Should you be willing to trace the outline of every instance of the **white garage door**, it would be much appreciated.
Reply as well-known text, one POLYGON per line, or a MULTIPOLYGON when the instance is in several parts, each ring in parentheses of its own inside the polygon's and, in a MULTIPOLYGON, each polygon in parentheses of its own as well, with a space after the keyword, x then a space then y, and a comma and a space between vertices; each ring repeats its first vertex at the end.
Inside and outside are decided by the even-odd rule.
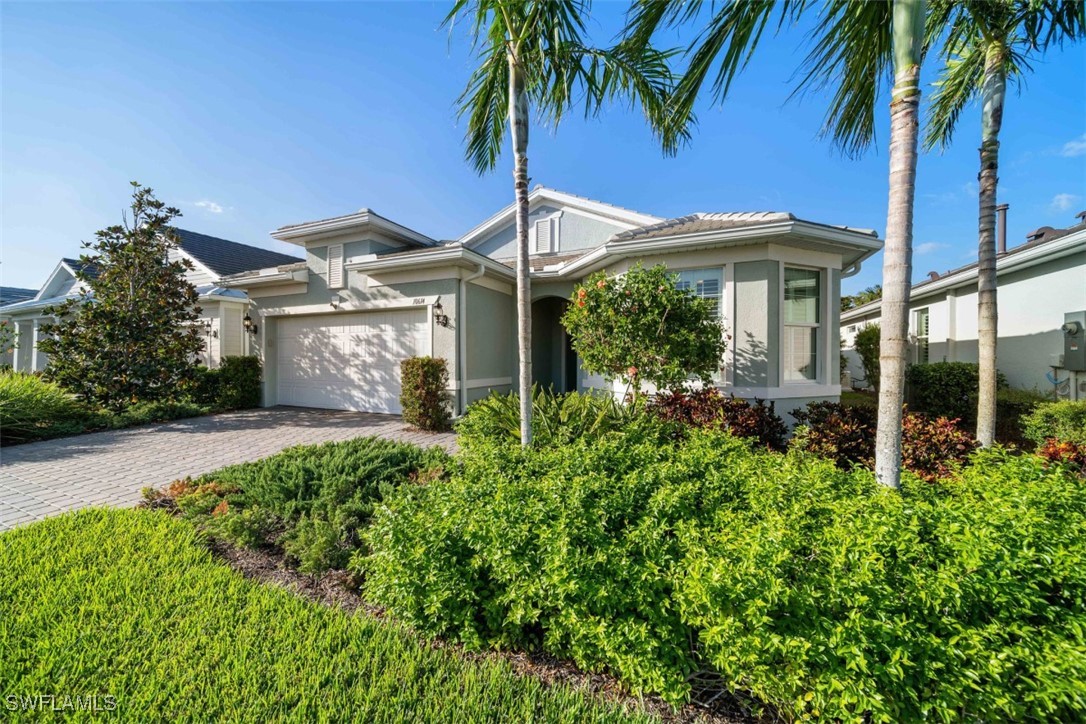
POLYGON ((404 358, 429 353, 428 334, 425 309, 280 318, 278 322, 277 364, 278 404, 308 407, 389 413, 400 413, 400 364, 404 358))

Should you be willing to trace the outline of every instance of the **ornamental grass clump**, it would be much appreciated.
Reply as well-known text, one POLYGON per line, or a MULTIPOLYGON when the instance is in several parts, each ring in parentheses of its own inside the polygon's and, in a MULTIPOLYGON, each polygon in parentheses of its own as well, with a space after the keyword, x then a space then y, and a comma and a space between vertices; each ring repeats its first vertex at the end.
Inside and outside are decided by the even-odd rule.
POLYGON ((964 719, 987 720, 1077 720, 1086 715, 1086 503, 1077 477, 1034 456, 1014 457, 999 449, 975 453, 973 464, 933 486, 907 473, 902 492, 883 488, 865 469, 844 470, 811 454, 762 452, 722 430, 690 429, 684 438, 610 432, 591 439, 530 448, 478 440, 446 479, 396 489, 378 509, 366 536, 369 551, 355 555, 351 568, 366 577, 366 596, 427 634, 451 637, 471 647, 538 650, 571 660, 584 669, 612 671, 636 691, 658 692, 674 703, 690 698, 694 679, 708 679, 761 710, 792 718, 889 721, 964 719))

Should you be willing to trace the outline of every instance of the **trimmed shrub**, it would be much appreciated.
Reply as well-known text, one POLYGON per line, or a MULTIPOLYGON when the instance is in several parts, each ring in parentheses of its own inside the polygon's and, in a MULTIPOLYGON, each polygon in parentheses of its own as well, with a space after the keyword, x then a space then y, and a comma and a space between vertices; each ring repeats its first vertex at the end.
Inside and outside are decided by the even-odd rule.
POLYGON ((172 498, 185 516, 195 520, 212 533, 242 545, 281 544, 303 572, 316 573, 345 566, 351 553, 361 544, 359 532, 367 526, 377 504, 394 488, 422 477, 437 477, 450 458, 439 448, 423 449, 410 444, 368 437, 320 445, 295 447, 259 461, 231 466, 203 476, 193 483, 176 482, 162 492, 172 498))
POLYGON ((851 405, 826 401, 816 401, 808 404, 806 408, 793 410, 791 414, 797 423, 792 446, 834 462, 839 468, 846 469, 859 465, 870 468, 873 464, 878 411, 875 407, 851 405))
POLYGON ((82 432, 90 417, 89 411, 71 395, 54 383, 43 380, 39 375, 6 371, 0 373, 0 443, 5 445, 82 432))
POLYGON ((1086 401, 1075 401, 1066 400, 1039 404, 1023 421, 1024 437, 1041 446, 1049 439, 1086 445, 1086 401))
POLYGON ((878 324, 869 324, 857 332, 854 342, 855 351, 860 358, 864 373, 866 383, 875 390, 879 390, 880 378, 880 363, 881 329, 878 324))
POLYGON ((996 438, 1000 443, 1032 448, 1032 442, 1026 437, 1024 428, 1025 420, 1038 405, 1051 400, 1038 391, 1008 388, 997 390, 996 407, 996 438))
POLYGON ((94 415, 95 427, 104 427, 112 429, 120 429, 140 425, 164 422, 208 414, 212 410, 207 406, 185 401, 158 401, 138 403, 127 408, 118 413, 112 413, 100 411, 94 415))
POLYGON ((473 648, 524 648, 572 659, 583 669, 612 671, 637 691, 657 691, 676 703, 690 696, 692 672, 713 671, 719 687, 780 712, 784 717, 855 721, 978 720, 1078 720, 1086 709, 1079 682, 1086 680, 1086 502, 1079 482, 1063 468, 1047 469, 1035 455, 1014 458, 999 450, 978 453, 977 463, 942 486, 928 486, 906 474, 902 493, 882 488, 867 471, 845 472, 814 456, 761 452, 723 431, 692 429, 686 438, 663 443, 618 432, 556 446, 480 445, 462 455, 462 467, 426 486, 401 486, 379 510, 367 534, 371 552, 353 558, 352 569, 367 576, 366 593, 398 618, 429 634, 447 635, 473 648))
MULTIPOLYGON (((555 445, 578 439, 594 439, 608 432, 629 427, 638 427, 641 416, 637 408, 624 406, 607 394, 579 393, 555 394, 544 388, 533 386, 533 445, 555 445)), ((472 404, 456 426, 459 446, 462 450, 493 442, 520 445, 520 420, 519 397, 515 392, 504 395, 493 393, 487 397, 472 404)))
POLYGON ((1038 455, 1050 462, 1066 465, 1080 474, 1086 475, 1086 443, 1078 443, 1070 441, 1061 441, 1054 438, 1048 438, 1037 450, 1038 455))
MULTIPOLYGON (((975 425, 979 378, 978 365, 974 363, 956 362, 937 362, 932 364, 910 365, 906 372, 907 398, 911 409, 933 416, 960 420, 967 428, 975 425)), ((997 373, 997 384, 999 389, 1008 389, 1008 383, 1002 373, 997 373)))
POLYGON ((249 409, 260 406, 262 398, 262 372, 260 360, 254 356, 228 356, 223 358, 217 371, 218 376, 217 407, 227 410, 249 409))
POLYGON ((752 405, 748 400, 723 395, 714 386, 694 391, 674 391, 660 394, 649 404, 648 410, 662 419, 697 427, 722 427, 738 437, 755 440, 760 446, 779 451, 785 450, 788 427, 776 413, 773 404, 756 399, 752 405))
MULTIPOLYGON (((797 448, 826 458, 845 469, 858 465, 868 468, 873 467, 878 409, 820 401, 811 403, 805 409, 795 410, 792 414, 799 424, 792 445, 797 448)), ((902 442, 902 459, 904 467, 928 482, 948 477, 957 467, 967 462, 969 455, 978 447, 975 438, 951 420, 906 412, 903 417, 902 442)))
POLYGON ((220 395, 220 380, 219 369, 210 369, 204 366, 197 366, 193 371, 192 379, 182 388, 182 395, 197 404, 209 406, 218 406, 220 395))
POLYGON ((407 358, 401 364, 401 390, 400 401, 403 411, 402 416, 406 423, 421 430, 434 431, 448 430, 451 417, 447 388, 449 379, 447 365, 445 359, 424 356, 407 358))

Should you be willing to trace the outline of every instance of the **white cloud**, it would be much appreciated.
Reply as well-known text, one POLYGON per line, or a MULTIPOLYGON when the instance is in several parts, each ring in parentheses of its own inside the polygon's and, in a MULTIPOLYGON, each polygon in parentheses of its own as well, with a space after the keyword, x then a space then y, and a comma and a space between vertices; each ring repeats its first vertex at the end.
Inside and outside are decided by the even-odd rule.
POLYGON ((201 200, 194 203, 194 206, 204 209, 209 212, 215 214, 221 214, 225 210, 223 206, 215 202, 208 200, 201 200))
POLYGON ((1064 212, 1072 209, 1077 203, 1079 199, 1078 195, 1067 193, 1059 193, 1054 196, 1050 204, 1050 209, 1054 211, 1059 211, 1064 212))
POLYGON ((1066 157, 1076 157, 1086 155, 1086 133, 1078 138, 1065 143, 1060 151, 1060 155, 1066 157))
POLYGON ((965 183, 962 187, 962 192, 970 198, 977 199, 979 194, 978 184, 972 181, 965 183))
POLYGON ((917 255, 925 255, 930 254, 943 248, 947 245, 937 242, 925 242, 916 246, 914 250, 917 255))

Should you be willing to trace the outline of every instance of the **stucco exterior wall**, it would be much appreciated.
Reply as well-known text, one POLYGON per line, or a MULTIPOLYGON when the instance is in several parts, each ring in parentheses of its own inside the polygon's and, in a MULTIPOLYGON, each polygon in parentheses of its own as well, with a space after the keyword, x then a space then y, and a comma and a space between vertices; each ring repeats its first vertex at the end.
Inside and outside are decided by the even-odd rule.
MULTIPOLYGON (((1086 250, 1022 269, 1005 271, 998 275, 999 334, 997 366, 1006 376, 1012 387, 1050 392, 1053 385, 1046 377, 1063 349, 1063 336, 1060 330, 1066 312, 1086 310, 1086 250)), ((913 299, 910 303, 910 334, 916 334, 916 310, 929 309, 929 361, 978 362, 978 318, 976 280, 968 284, 933 295, 913 299)), ((862 370, 852 346, 855 334, 864 324, 879 322, 878 308, 845 322, 846 356, 855 379, 862 377, 862 370)), ((915 346, 910 352, 910 361, 916 361, 915 346)))
MULTIPOLYGON (((610 223, 566 209, 561 209, 548 205, 540 205, 532 210, 529 215, 529 229, 539 220, 555 215, 560 213, 558 234, 555 239, 554 253, 559 254, 598 247, 616 233, 624 230, 629 227, 610 223)), ((481 254, 496 259, 510 259, 516 257, 516 223, 505 226, 487 238, 473 245, 473 249, 481 254)))
POLYGON ((513 389, 517 365, 517 347, 515 298, 511 295, 469 282, 466 287, 464 330, 467 356, 465 363, 467 383, 465 400, 469 403, 486 396, 492 391, 506 392, 513 389))
POLYGON ((777 261, 768 260, 736 263, 733 267, 734 315, 732 346, 732 384, 738 387, 771 387, 779 384, 779 356, 769 350, 779 350, 779 287, 780 267, 777 261))

